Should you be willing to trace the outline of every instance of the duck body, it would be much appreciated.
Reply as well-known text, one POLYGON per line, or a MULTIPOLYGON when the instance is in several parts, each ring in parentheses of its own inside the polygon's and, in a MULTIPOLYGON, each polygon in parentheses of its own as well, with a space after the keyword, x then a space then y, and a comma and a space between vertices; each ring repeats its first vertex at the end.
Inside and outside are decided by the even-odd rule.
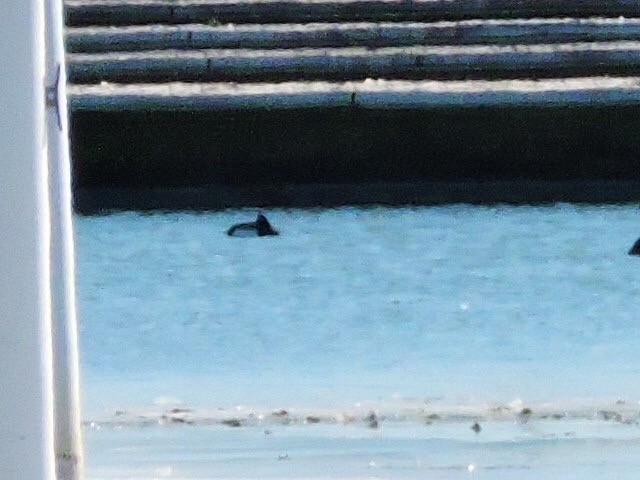
POLYGON ((238 223, 227 230, 227 235, 232 236, 270 236, 279 234, 271 225, 265 216, 261 214, 258 214, 255 222, 238 223))

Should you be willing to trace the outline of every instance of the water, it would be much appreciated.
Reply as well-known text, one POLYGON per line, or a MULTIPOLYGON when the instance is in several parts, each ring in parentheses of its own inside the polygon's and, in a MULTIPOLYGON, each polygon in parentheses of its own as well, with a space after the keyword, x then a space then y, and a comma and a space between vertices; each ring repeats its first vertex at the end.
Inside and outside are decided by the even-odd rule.
POLYGON ((640 338, 638 331, 640 261, 625 254, 640 233, 637 206, 470 206, 266 211, 281 236, 266 238, 229 238, 224 233, 232 223, 251 220, 255 212, 235 210, 218 213, 118 214, 76 219, 85 419, 96 428, 88 429, 90 471, 97 478, 122 478, 106 445, 146 443, 134 456, 145 465, 124 464, 145 479, 164 475, 185 478, 309 477, 324 455, 335 463, 334 473, 320 471, 322 478, 390 477, 397 478, 481 478, 504 478, 502 466, 518 467, 518 478, 543 478, 559 474, 552 457, 562 451, 599 452, 602 457, 570 470, 581 479, 620 467, 619 475, 630 474, 610 454, 621 441, 632 457, 640 460, 638 419, 640 338), (210 456, 199 468, 192 455, 203 447, 203 436, 228 447, 238 441, 247 446, 246 461, 234 463, 223 454, 210 456), (175 445, 178 438, 190 468, 152 463, 152 453, 175 445), (288 456, 279 461, 278 447, 260 457, 265 429, 277 430, 288 456), (483 467, 468 469, 477 446, 492 453, 483 467), (542 463, 523 459, 532 448, 551 452, 542 463), (424 442, 440 453, 437 460, 419 455, 424 442), (366 428, 368 412, 376 413, 381 429, 366 428), (344 434, 362 440, 346 447, 335 444, 344 434), (307 463, 294 463, 302 437, 307 463), (504 460, 504 449, 525 456, 515 463, 504 460), (485 426, 479 435, 469 429, 476 420, 485 426), (191 430, 175 427, 183 422, 196 424, 191 430), (368 461, 354 460, 362 449, 368 461))

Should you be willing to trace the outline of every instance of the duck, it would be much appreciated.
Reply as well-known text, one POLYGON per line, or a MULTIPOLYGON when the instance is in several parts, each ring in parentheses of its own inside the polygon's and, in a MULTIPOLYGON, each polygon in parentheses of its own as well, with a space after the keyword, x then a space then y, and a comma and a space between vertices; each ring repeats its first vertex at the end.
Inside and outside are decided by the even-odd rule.
POLYGON ((267 218, 263 214, 259 213, 257 215, 256 221, 252 222, 240 223, 234 225, 227 230, 227 235, 232 236, 241 236, 241 234, 254 233, 258 236, 268 236, 279 235, 279 232, 273 229, 267 218))

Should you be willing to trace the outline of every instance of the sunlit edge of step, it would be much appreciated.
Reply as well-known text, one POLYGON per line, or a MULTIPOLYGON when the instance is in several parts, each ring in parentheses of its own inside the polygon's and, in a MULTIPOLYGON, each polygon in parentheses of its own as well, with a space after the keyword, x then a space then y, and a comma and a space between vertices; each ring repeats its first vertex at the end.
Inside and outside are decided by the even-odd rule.
POLYGON ((393 23, 389 22, 318 23, 298 24, 232 24, 215 26, 199 24, 168 25, 160 24, 151 25, 71 27, 66 30, 67 47, 71 53, 87 53, 168 49, 229 48, 314 48, 359 46, 375 47, 417 45, 465 45, 478 44, 558 43, 578 41, 615 41, 640 39, 640 18, 554 18, 550 19, 485 20, 447 21, 430 23, 410 22, 393 23))
POLYGON ((98 85, 70 85, 67 90, 72 111, 123 111, 166 110, 173 111, 334 108, 396 109, 495 107, 532 107, 640 105, 640 77, 586 77, 582 78, 532 80, 414 81, 392 80, 366 80, 359 82, 298 82, 245 84, 231 83, 114 84, 104 82, 98 85))
POLYGON ((606 2, 599 0, 521 0, 515 3, 503 0, 488 0, 481 2, 471 2, 464 0, 364 0, 253 0, 246 1, 204 0, 67 0, 65 4, 68 25, 159 23, 178 23, 205 22, 214 18, 222 23, 283 23, 317 21, 327 22, 351 20, 394 21, 419 20, 459 20, 473 18, 501 18, 577 16, 581 17, 602 16, 626 16, 631 17, 640 15, 640 6, 636 0, 614 0, 606 2))

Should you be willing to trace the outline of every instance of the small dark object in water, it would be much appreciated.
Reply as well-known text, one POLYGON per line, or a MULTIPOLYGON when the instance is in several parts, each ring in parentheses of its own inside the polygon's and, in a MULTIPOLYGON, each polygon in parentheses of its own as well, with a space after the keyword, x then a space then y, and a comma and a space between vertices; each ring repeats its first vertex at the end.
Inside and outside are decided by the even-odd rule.
POLYGON ((192 411, 191 409, 183 408, 174 408, 170 410, 170 413, 174 414, 185 413, 191 413, 192 411))
POLYGON ((313 416, 307 416, 306 419, 306 423, 313 424, 320 423, 321 419, 319 417, 313 416))
POLYGON ((194 421, 181 417, 177 417, 169 415, 162 415, 160 418, 160 423, 164 425, 169 424, 180 424, 195 425, 194 421))
POLYGON ((624 420, 623 419, 622 415, 614 411, 609 411, 601 410, 597 412, 605 421, 609 421, 613 420, 614 421, 621 422, 624 420))
POLYGON ((273 229, 271 225, 265 216, 259 213, 257 217, 255 222, 240 223, 232 226, 227 232, 227 235, 232 236, 240 232, 255 231, 258 236, 278 235, 279 233, 273 229))
POLYGON ((482 428, 478 422, 475 422, 471 427, 471 428, 476 434, 481 432, 482 428))
POLYGON ((638 239, 631 248, 628 253, 630 255, 640 256, 640 239, 638 239))
POLYGON ((379 424, 377 414, 376 416, 375 412, 371 411, 368 416, 364 418, 365 422, 367 422, 367 426, 374 429, 378 428, 379 424))
POLYGON ((245 424, 242 420, 236 419, 229 419, 227 420, 223 420, 221 423, 224 425, 232 427, 241 427, 245 424))
POLYGON ((533 413, 531 409, 529 408, 523 408, 520 412, 518 416, 520 423, 525 424, 528 422, 531 417, 533 413))

